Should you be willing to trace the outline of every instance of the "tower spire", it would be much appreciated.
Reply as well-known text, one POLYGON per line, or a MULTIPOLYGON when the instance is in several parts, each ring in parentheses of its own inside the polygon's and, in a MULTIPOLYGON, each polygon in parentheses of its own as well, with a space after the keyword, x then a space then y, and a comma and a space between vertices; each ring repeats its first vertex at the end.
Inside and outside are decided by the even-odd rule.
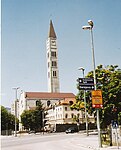
POLYGON ((51 37, 56 39, 56 35, 53 25, 52 20, 50 20, 50 24, 49 33, 48 37, 51 37))
POLYGON ((57 41, 56 35, 54 29, 52 22, 52 20, 50 20, 49 32, 48 37, 46 42, 47 54, 47 70, 48 86, 48 91, 51 92, 60 92, 59 80, 59 76, 58 61, 58 56, 57 41))

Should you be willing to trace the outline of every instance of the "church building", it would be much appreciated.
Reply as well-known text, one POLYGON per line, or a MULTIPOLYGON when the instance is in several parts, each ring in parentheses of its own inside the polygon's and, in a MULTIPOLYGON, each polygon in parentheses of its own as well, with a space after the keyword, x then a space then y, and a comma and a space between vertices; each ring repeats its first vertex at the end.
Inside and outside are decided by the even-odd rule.
MULTIPOLYGON (((54 128, 54 130, 56 130, 57 124, 62 125, 70 124, 74 123, 73 120, 73 119, 75 115, 79 117, 80 123, 83 123, 84 119, 84 115, 82 111, 80 109, 79 111, 70 109, 70 105, 76 102, 76 96, 72 93, 64 93, 60 92, 59 74, 58 63, 58 53, 57 42, 57 38, 53 25, 52 20, 50 20, 49 31, 48 36, 46 41, 47 59, 47 70, 48 88, 48 92, 35 92, 27 91, 29 92, 23 91, 20 95, 18 112, 19 116, 19 120, 21 123, 21 114, 26 110, 32 110, 36 108, 39 100, 40 101, 41 101, 46 110, 48 114, 47 117, 49 126, 54 128)), ((24 130, 24 128, 20 122, 19 127, 19 131, 24 130)), ((92 116, 91 121, 92 122, 93 122, 92 117, 94 120, 94 116, 92 116)))

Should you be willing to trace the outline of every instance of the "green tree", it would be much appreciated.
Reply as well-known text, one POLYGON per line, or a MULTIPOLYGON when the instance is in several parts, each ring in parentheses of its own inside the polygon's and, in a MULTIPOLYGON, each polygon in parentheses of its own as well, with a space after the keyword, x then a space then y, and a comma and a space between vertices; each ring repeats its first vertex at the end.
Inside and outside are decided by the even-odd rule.
POLYGON ((31 130, 32 126, 31 128, 32 124, 31 126, 32 122, 31 124, 32 120, 31 122, 32 118, 31 120, 32 116, 32 110, 25 110, 21 115, 21 122, 25 129, 29 129, 30 128, 31 130))
POLYGON ((24 129, 30 130, 28 129, 36 131, 41 130, 42 126, 43 128, 44 110, 43 105, 39 99, 37 102, 37 106, 35 110, 26 110, 22 113, 21 117, 21 121, 22 125, 26 128, 24 129))
MULTIPOLYGON (((121 121, 121 114, 120 116, 121 108, 121 70, 117 68, 119 67, 116 65, 112 65, 104 67, 103 65, 98 65, 96 69, 96 73, 97 89, 101 89, 102 90, 103 100, 103 107, 104 108, 100 109, 100 117, 101 127, 104 128, 108 126, 111 122, 113 120, 118 120, 119 124, 121 124, 120 119, 121 121)), ((86 97, 88 109, 89 114, 90 113, 95 112, 95 110, 96 109, 92 108, 91 96, 91 92, 87 91, 89 92, 86 92, 86 97)), ((93 77, 93 71, 92 71, 87 74, 87 77, 93 77)), ((83 96, 80 91, 78 95, 80 95, 82 98, 83 96)))
POLYGON ((6 127, 8 123, 8 113, 6 109, 2 106, 1 107, 1 130, 6 130, 6 127))
MULTIPOLYGON (((1 130, 11 130, 9 129, 14 130, 15 126, 15 116, 8 112, 5 107, 1 106, 1 130)), ((18 124, 19 122, 17 118, 17 120, 17 126, 18 128, 18 124)))
POLYGON ((119 124, 121 125, 121 112, 119 112, 118 117, 119 124))

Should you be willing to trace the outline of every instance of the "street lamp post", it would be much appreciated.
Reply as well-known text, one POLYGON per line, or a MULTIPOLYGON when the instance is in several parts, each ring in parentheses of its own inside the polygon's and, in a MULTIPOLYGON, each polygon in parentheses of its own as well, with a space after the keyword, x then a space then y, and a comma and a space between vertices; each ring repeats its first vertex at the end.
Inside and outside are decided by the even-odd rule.
POLYGON ((17 137, 17 119, 16 121, 17 115, 17 90, 21 87, 16 87, 11 89, 15 90, 15 137, 17 137))
MULTIPOLYGON (((86 126, 86 131, 87 137, 89 135, 88 132, 88 121, 86 108, 86 91, 84 89, 84 100, 85 110, 85 114, 86 126)), ((78 69, 81 70, 82 70, 83 74, 83 79, 85 77, 84 73, 85 69, 82 67, 78 69)))
MULTIPOLYGON (((95 67, 96 69, 95 65, 95 61, 94 46, 93 37, 93 33, 92 28, 93 30, 93 25, 94 25, 92 20, 88 20, 88 22, 89 26, 83 26, 82 29, 86 30, 90 30, 91 39, 91 43, 92 55, 93 71, 94 77, 94 90, 96 90, 97 89, 96 84, 96 78, 95 67)), ((98 135, 99 147, 102 147, 101 139, 100 126, 99 113, 99 109, 97 109, 97 123, 98 135)))
POLYGON ((45 119, 44 116, 44 109, 43 109, 42 113, 42 117, 43 121, 42 119, 43 126, 42 124, 43 128, 43 136, 44 134, 44 123, 45 119))

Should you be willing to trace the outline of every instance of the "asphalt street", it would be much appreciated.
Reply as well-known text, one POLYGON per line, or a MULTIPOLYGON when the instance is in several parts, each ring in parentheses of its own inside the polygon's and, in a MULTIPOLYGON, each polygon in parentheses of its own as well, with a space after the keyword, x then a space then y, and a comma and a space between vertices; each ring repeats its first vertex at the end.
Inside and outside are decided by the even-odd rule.
MULTIPOLYGON (((1 149, 4 150, 115 150, 119 149, 115 146, 112 147, 98 148, 98 139, 97 135, 92 135, 86 136, 85 134, 75 133, 73 134, 57 133, 55 134, 43 134, 45 135, 40 134, 34 135, 35 134, 29 135, 20 135, 16 137, 12 136, 1 136, 1 149)), ((121 147, 120 148, 121 150, 121 147)))

